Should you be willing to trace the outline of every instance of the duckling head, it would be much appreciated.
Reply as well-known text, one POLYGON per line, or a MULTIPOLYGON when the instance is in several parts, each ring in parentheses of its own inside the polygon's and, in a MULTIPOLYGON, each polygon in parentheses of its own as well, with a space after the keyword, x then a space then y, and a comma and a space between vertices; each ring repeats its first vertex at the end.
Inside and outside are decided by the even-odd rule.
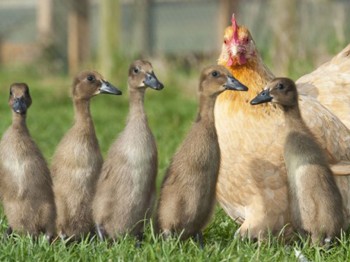
POLYGON ((72 91, 74 99, 78 99, 87 100, 96 95, 101 94, 107 94, 120 95, 123 93, 119 89, 115 87, 107 81, 103 79, 103 78, 98 72, 94 71, 83 71, 78 74, 75 78, 73 82, 73 86, 72 91))
POLYGON ((199 92, 205 96, 216 97, 221 93, 226 90, 247 91, 248 88, 231 75, 231 74, 224 66, 218 65, 215 65, 204 68, 202 71, 200 79, 199 92))
POLYGON ((142 89, 149 87, 156 90, 161 90, 165 87, 164 86, 158 79, 155 74, 154 74, 152 65, 150 62, 143 60, 136 60, 130 65, 128 75, 129 75, 128 80, 129 88, 142 89))
POLYGON ((294 81, 288 78, 275 78, 267 84, 263 91, 258 94, 250 103, 253 105, 270 102, 280 105, 284 107, 292 107, 298 104, 298 93, 294 81))
POLYGON ((23 83, 14 83, 10 86, 9 105, 15 113, 22 115, 25 115, 27 110, 30 106, 32 102, 31 96, 30 96, 29 92, 29 88, 27 84, 23 83))

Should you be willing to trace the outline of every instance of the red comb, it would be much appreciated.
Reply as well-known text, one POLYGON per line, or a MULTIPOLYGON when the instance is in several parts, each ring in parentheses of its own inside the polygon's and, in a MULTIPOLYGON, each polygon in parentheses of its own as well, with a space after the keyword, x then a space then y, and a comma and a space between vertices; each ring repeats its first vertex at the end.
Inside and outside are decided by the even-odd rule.
POLYGON ((234 41, 238 41, 238 27, 235 17, 234 13, 233 12, 231 20, 233 31, 233 39, 234 41))

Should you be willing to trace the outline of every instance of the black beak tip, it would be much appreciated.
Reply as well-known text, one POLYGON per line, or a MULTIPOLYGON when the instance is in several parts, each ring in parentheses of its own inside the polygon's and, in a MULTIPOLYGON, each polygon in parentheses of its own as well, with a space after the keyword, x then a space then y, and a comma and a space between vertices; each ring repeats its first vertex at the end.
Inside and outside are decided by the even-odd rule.
POLYGON ((241 91, 248 91, 248 88, 244 85, 242 85, 242 87, 241 91))
POLYGON ((163 84, 159 82, 159 83, 156 90, 161 90, 165 87, 164 86, 163 84))
POLYGON ((252 105, 256 105, 258 103, 254 100, 256 99, 254 99, 250 101, 251 106, 252 105))

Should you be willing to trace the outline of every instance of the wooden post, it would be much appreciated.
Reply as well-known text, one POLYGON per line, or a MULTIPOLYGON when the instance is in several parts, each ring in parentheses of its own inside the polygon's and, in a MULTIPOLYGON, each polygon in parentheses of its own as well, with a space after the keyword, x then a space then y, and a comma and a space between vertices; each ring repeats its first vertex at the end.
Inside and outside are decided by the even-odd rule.
POLYGON ((44 48, 48 46, 52 43, 52 28, 53 22, 52 24, 53 10, 53 1, 51 0, 38 0, 37 5, 37 19, 38 37, 38 41, 40 45, 44 48))
POLYGON ((290 63, 293 56, 295 56, 295 49, 294 45, 296 37, 297 9, 297 0, 272 0, 272 6, 275 15, 273 24, 274 42, 274 46, 272 50, 274 49, 273 60, 279 66, 275 68, 275 75, 284 75, 288 74, 290 63))
POLYGON ((144 56, 150 56, 153 52, 152 38, 151 19, 151 10, 152 0, 139 0, 134 2, 134 38, 135 48, 137 52, 144 56))
POLYGON ((89 18, 88 14, 89 6, 89 0, 73 0, 75 1, 70 1, 70 5, 68 19, 68 66, 70 74, 75 74, 79 70, 82 63, 86 62, 89 57, 90 46, 89 43, 89 18))
POLYGON ((218 33, 217 40, 218 38, 217 44, 219 49, 220 48, 222 44, 223 38, 223 34, 226 27, 230 25, 230 21, 233 13, 238 11, 239 0, 219 0, 218 3, 219 3, 218 10, 218 33))
POLYGON ((120 32, 120 1, 112 0, 100 0, 100 27, 99 56, 101 71, 106 78, 108 78, 111 76, 113 67, 113 58, 115 54, 119 52, 120 48, 119 38, 120 32))

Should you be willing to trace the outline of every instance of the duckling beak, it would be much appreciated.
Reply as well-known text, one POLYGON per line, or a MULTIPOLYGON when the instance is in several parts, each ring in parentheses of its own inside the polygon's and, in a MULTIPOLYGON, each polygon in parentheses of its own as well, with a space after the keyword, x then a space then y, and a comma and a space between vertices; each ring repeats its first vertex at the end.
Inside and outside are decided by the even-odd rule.
POLYGON ((255 105, 263 103, 266 103, 272 101, 273 97, 270 95, 270 91, 267 89, 261 92, 252 100, 250 102, 251 105, 255 105))
POLYGON ((146 73, 146 77, 144 81, 143 81, 145 85, 152 88, 153 89, 157 90, 161 90, 165 87, 164 86, 157 78, 153 72, 151 73, 146 73))
POLYGON ((247 91, 249 89, 244 85, 238 81, 238 80, 231 76, 227 76, 227 80, 225 84, 224 85, 225 89, 228 90, 247 91))
POLYGON ((14 112, 22 115, 26 113, 28 107, 27 107, 24 97, 19 97, 21 98, 15 98, 14 100, 14 104, 13 102, 12 108, 14 112))
POLYGON ((99 90, 100 92, 98 93, 103 94, 109 94, 118 95, 122 95, 122 92, 118 89, 109 83, 109 82, 102 80, 102 84, 99 90))

